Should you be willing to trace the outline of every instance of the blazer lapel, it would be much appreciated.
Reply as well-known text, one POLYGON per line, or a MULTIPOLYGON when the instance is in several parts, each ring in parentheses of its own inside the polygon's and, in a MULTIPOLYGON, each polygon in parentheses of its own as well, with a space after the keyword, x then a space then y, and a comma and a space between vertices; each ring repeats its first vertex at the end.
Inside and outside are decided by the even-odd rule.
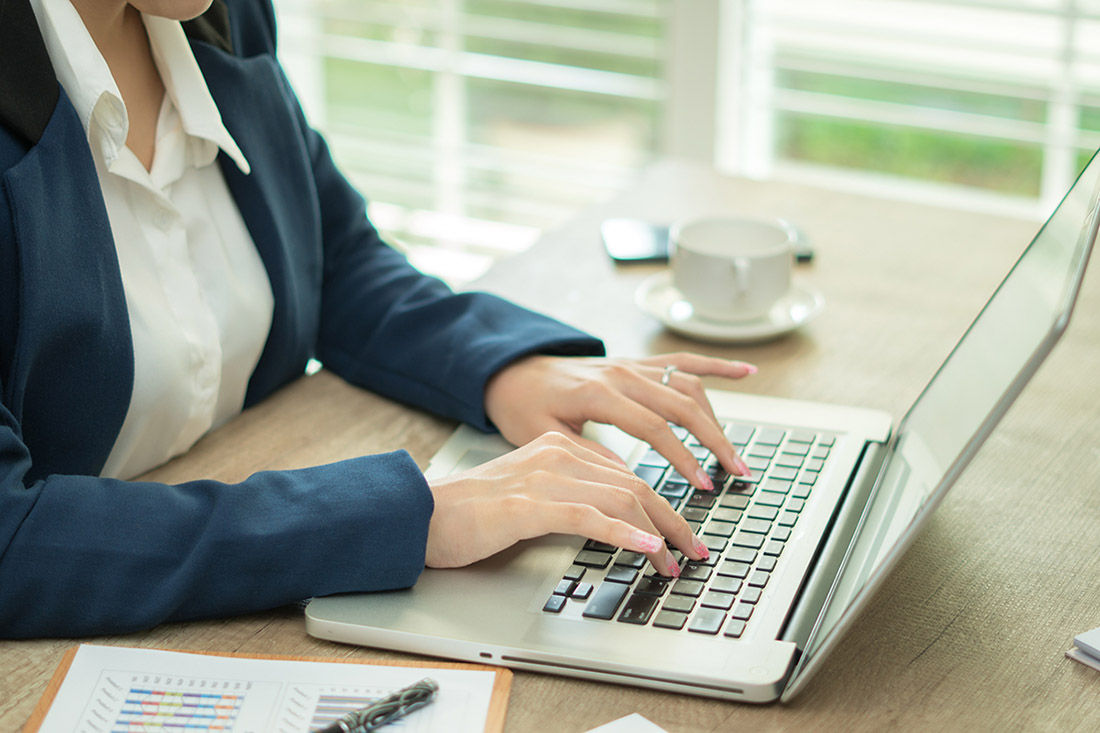
POLYGON ((321 284, 320 215, 314 196, 310 162, 296 109, 287 101, 286 82, 273 58, 265 54, 244 59, 229 55, 205 44, 191 44, 225 125, 250 163, 251 173, 245 176, 225 154, 218 155, 224 177, 267 269, 275 301, 272 326, 265 349, 250 382, 246 404, 251 404, 301 373, 314 350, 312 339, 319 321, 321 284))
POLYGON ((80 121, 63 90, 53 113, 35 146, 3 175, 10 205, 20 279, 17 311, 20 315, 12 411, 21 416, 24 439, 29 446, 50 446, 50 451, 35 452, 34 474, 43 475, 57 469, 98 475, 127 413, 133 380, 133 358, 128 317, 117 257, 106 211, 80 121), (34 404, 36 409, 23 413, 23 404, 34 404))

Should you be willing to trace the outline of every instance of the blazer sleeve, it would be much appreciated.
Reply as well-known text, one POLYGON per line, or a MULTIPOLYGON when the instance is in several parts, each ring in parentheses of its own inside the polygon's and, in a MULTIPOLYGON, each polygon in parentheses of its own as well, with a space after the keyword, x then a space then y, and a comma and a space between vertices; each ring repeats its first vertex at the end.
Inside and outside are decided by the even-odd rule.
POLYGON ((73 475, 52 475, 32 483, 25 478, 32 459, 9 409, 0 404, 0 637, 15 638, 123 633, 169 621, 224 616, 268 609, 316 595, 409 587, 422 572, 432 498, 422 474, 406 452, 370 456, 301 470, 261 472, 236 485, 204 480, 174 486, 73 475))
POLYGON ((602 342, 576 329, 486 293, 453 293, 443 282, 416 271, 403 256, 384 243, 366 217, 365 202, 336 169, 323 139, 314 130, 307 131, 321 205, 324 246, 323 285, 318 357, 323 364, 355 384, 448 417, 455 418, 488 431, 491 427, 484 411, 484 386, 491 376, 506 365, 528 354, 604 355, 602 342))

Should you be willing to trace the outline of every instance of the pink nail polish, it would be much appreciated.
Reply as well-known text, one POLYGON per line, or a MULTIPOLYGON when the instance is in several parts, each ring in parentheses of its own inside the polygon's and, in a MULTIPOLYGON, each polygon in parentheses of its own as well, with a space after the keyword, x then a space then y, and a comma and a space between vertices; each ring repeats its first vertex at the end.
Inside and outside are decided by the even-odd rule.
POLYGON ((680 569, 678 564, 671 554, 668 554, 666 558, 667 568, 669 575, 674 578, 679 578, 681 573, 680 569))
POLYGON ((735 457, 735 463, 739 470, 741 475, 745 477, 750 477, 751 473, 750 469, 740 457, 735 457))
POLYGON ((699 487, 708 492, 713 492, 715 488, 710 476, 706 472, 704 469, 700 468, 696 474, 699 487))
POLYGON ((693 547, 703 560, 709 559, 710 555, 709 549, 704 545, 698 537, 693 537, 693 547))
POLYGON ((657 552, 664 548, 664 543, 662 539, 645 531, 635 530, 630 537, 631 547, 634 551, 650 554, 657 552))

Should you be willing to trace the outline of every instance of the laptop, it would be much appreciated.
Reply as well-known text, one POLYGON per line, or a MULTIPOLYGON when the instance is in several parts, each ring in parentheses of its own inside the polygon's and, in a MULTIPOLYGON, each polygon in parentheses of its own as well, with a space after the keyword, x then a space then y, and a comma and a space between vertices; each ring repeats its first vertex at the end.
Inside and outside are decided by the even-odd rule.
MULTIPOLYGON (((707 393, 729 436, 754 471, 751 482, 725 475, 689 434, 679 433, 721 485, 717 493, 696 492, 647 445, 608 426, 589 426, 588 434, 610 446, 685 517, 712 551, 708 562, 683 562, 680 580, 661 579, 641 556, 582 538, 551 536, 524 542, 465 569, 425 571, 413 589, 316 598, 306 608, 307 631, 328 640, 759 704, 793 698, 819 669, 1065 330, 1097 235, 1100 162, 1094 157, 896 428, 887 412, 717 391, 707 393)), ((461 426, 432 458, 426 474, 436 477, 477 464, 512 449, 501 439, 461 426)))

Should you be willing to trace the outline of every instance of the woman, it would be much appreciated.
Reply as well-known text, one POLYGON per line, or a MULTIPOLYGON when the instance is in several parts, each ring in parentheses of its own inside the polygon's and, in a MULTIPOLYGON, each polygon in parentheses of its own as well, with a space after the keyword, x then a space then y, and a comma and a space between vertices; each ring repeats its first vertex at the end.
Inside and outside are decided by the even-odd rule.
POLYGON ((365 216, 365 203, 337 171, 321 138, 309 128, 275 57, 274 16, 267 0, 5 0, 0 9, 0 395, 0 634, 12 637, 119 632, 171 620, 216 616, 268 608, 314 595, 410 586, 424 566, 467 565, 523 539, 551 532, 575 533, 645 553, 665 575, 679 572, 661 537, 693 559, 707 552, 682 519, 607 451, 578 435, 586 420, 610 422, 651 443, 700 489, 711 488, 707 476, 667 426, 669 421, 688 427, 735 475, 747 471, 710 412, 697 375, 744 377, 752 366, 684 354, 631 362, 605 360, 600 341, 486 294, 457 294, 413 269, 381 240, 365 216), (503 435, 523 448, 479 468, 429 484, 404 451, 302 470, 260 473, 234 486, 203 480, 171 487, 131 479, 190 447, 198 437, 302 374, 311 357, 354 384, 503 435))

